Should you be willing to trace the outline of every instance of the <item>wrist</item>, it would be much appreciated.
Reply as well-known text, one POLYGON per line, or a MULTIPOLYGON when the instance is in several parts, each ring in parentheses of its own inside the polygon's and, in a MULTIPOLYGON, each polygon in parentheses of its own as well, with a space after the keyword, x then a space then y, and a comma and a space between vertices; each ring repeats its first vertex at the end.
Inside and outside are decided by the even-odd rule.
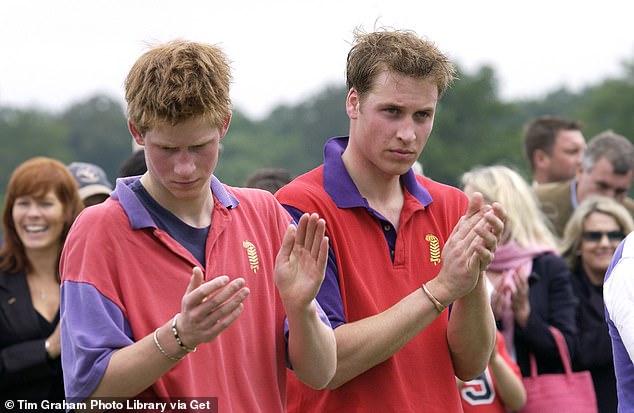
POLYGON ((443 304, 430 290, 427 286, 427 283, 423 283, 421 287, 422 290, 429 300, 433 305, 438 313, 441 313, 446 309, 447 305, 443 304))
POLYGON ((171 330, 174 337, 179 347, 187 353, 191 353, 196 351, 196 347, 189 347, 185 345, 180 336, 179 332, 177 328, 177 319, 180 314, 181 313, 177 313, 172 320, 171 326, 171 330))

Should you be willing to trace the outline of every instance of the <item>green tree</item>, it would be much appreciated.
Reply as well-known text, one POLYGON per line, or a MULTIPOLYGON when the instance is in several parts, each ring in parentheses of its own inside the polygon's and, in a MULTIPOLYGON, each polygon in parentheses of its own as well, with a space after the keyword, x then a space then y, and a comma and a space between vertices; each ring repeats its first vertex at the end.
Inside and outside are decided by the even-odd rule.
POLYGON ((0 157, 0 192, 4 198, 5 188, 13 169, 23 162, 33 157, 40 156, 46 156, 58 159, 65 162, 72 158, 73 154, 68 141, 68 131, 66 125, 55 116, 50 113, 35 109, 27 110, 21 110, 6 108, 0 108, 0 157))
POLYGON ((479 164, 486 165, 496 163, 517 164, 521 161, 520 138, 517 125, 518 110, 513 104, 503 102, 498 98, 497 85, 494 70, 490 67, 484 66, 471 75, 458 69, 458 79, 441 99, 437 107, 434 128, 421 158, 425 174, 436 180, 452 185, 457 185, 459 176, 473 166, 479 164))
POLYGON ((97 95, 86 100, 78 102, 69 107, 61 116, 61 121, 68 129, 68 141, 73 154, 72 160, 93 163, 103 167, 112 182, 117 175, 119 168, 132 151, 132 140, 127 128, 127 121, 121 105, 111 98, 101 95, 97 95))

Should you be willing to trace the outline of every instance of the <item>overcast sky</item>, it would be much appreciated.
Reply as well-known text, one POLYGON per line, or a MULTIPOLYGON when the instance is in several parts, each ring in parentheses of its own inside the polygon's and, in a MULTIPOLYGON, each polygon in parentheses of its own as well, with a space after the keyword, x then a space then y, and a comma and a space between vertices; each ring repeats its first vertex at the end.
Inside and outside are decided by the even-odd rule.
POLYGON ((181 38, 219 44, 233 62, 232 98, 235 105, 254 117, 264 116, 277 104, 298 102, 332 84, 341 85, 344 81, 344 68, 352 30, 358 25, 370 30, 376 25, 414 30, 432 40, 457 63, 469 72, 485 64, 495 67, 502 97, 534 97, 560 86, 567 86, 574 90, 622 73, 621 61, 634 58, 634 29, 630 26, 634 2, 626 0, 578 1, 558 0, 508 1, 500 0, 382 0, 281 0, 177 1, 155 0, 1 0, 0 8, 0 106, 37 106, 44 109, 61 110, 70 104, 98 93, 105 93, 123 102, 123 80, 136 58, 145 51, 147 42, 181 38))

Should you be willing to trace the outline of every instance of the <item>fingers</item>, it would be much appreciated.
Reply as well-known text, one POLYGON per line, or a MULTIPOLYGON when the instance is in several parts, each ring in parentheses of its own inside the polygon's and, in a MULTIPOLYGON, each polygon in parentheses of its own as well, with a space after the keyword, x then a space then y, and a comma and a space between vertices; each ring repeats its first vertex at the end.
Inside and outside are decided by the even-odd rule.
POLYGON ((202 270, 198 267, 194 267, 192 271, 192 276, 190 279, 190 281, 185 294, 189 294, 199 286, 202 284, 204 278, 203 275, 202 270))
POLYGON ((311 248, 310 247, 311 256, 315 257, 319 257, 323 247, 322 245, 325 237, 325 220, 320 218, 317 214, 312 214, 315 215, 310 217, 312 221, 314 218, 313 230, 310 238, 311 248))
POLYGON ((481 208, 482 214, 481 219, 477 222, 473 228, 473 232, 479 237, 474 240, 474 250, 480 262, 480 270, 484 270, 494 258, 494 253, 497 248, 497 244, 501 240, 504 229, 504 222, 506 215, 504 210, 498 202, 491 206, 487 205, 481 208))
POLYGON ((319 245, 319 250, 317 258, 318 260, 318 268, 323 269, 322 272, 325 270, 327 264, 328 256, 329 243, 329 239, 326 235, 322 239, 321 243, 319 245))
POLYGON ((237 278, 229 282, 227 276, 220 276, 202 285, 192 292, 189 298, 189 304, 197 307, 199 312, 203 314, 208 314, 229 303, 233 300, 241 302, 248 294, 248 289, 245 288, 245 281, 241 278, 237 278), (242 294, 237 293, 242 292, 242 294))
POLYGON ((243 303, 249 294, 249 290, 245 285, 244 279, 238 278, 230 281, 228 276, 220 276, 202 284, 202 271, 195 267, 187 291, 182 300, 181 309, 181 315, 179 319, 179 329, 183 342, 187 343, 189 347, 194 347, 203 342, 208 342, 214 339, 218 334, 229 326, 243 312, 243 303))
MULTIPOLYGON (((205 300, 210 294, 226 285, 229 281, 229 277, 224 275, 215 278, 203 284, 203 277, 202 272, 199 267, 194 267, 191 279, 183 299, 183 305, 188 305, 189 307, 193 307, 205 300)), ((183 308, 185 311, 187 308, 183 308)))
POLYGON ((311 214, 305 213, 300 218, 296 228, 292 223, 289 227, 283 239, 281 247, 278 255, 285 257, 290 257, 294 247, 303 248, 309 252, 311 256, 316 258, 320 256, 323 241, 325 237, 325 220, 321 219, 316 213, 311 214))
POLYGON ((469 205, 467 211, 465 215, 466 217, 470 217, 477 214, 479 212, 483 205, 484 201, 483 195, 479 192, 474 192, 471 197, 469 201, 469 205))
POLYGON ((203 316, 198 323, 198 327, 208 334, 213 331, 218 329, 223 330, 231 324, 243 310, 243 303, 250 291, 246 288, 242 288, 233 293, 230 288, 231 283, 226 288, 201 304, 199 310, 203 316))
POLYGON ((290 256, 294 245, 295 245, 295 241, 297 229, 294 224, 291 223, 287 228, 285 235, 284 235, 280 249, 278 253, 278 259, 282 258, 287 261, 290 256))
POLYGON ((299 219, 295 240, 295 244, 300 247, 303 247, 310 252, 311 256, 316 257, 318 256, 320 249, 320 245, 325 234, 325 220, 321 219, 318 214, 315 213, 311 214, 305 213, 299 219))

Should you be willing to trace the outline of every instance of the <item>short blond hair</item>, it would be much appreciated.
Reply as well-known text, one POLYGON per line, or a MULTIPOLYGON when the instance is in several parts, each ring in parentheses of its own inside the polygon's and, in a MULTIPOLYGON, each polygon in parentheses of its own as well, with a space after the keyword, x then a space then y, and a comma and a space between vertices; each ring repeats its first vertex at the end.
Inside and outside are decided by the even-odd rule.
POLYGON ((143 133, 156 126, 163 124, 175 125, 191 118, 200 117, 209 125, 219 127, 223 125, 231 113, 231 102, 229 93, 231 78, 230 66, 226 56, 220 48, 214 45, 182 40, 175 40, 152 48, 141 56, 132 67, 125 81, 125 96, 128 106, 128 117, 131 123, 143 133))

